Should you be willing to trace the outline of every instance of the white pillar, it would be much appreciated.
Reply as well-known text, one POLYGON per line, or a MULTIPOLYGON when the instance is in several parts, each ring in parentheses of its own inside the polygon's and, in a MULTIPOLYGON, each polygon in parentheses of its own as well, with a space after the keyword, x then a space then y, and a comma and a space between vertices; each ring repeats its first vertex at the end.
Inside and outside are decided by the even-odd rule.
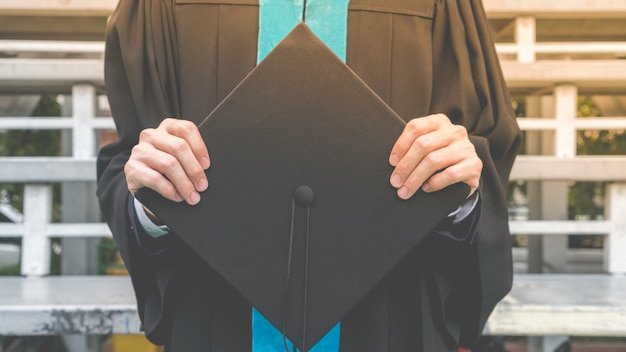
MULTIPOLYGON (((570 85, 562 85, 555 88, 553 97, 546 96, 541 98, 541 116, 548 116, 553 115, 557 121, 557 126, 554 133, 542 133, 541 142, 541 155, 553 155, 563 158, 572 158, 576 156, 576 133, 574 121, 577 114, 577 87, 570 85)), ((568 220, 568 199, 569 189, 567 181, 541 181, 539 187, 541 216, 542 220, 568 220)), ((543 265, 542 272, 559 273, 567 272, 568 267, 567 257, 568 245, 568 235, 543 235, 542 239, 541 252, 543 265)), ((532 337, 528 339, 530 352, 536 352, 540 351, 549 352, 553 350, 555 345, 559 345, 568 340, 568 336, 546 336, 542 337, 532 337)))
POLYGON ((605 251, 605 267, 607 271, 613 274, 626 274, 626 183, 617 183, 608 185, 606 201, 606 214, 611 224, 611 230, 605 241, 604 249, 605 251))
POLYGON ((572 158, 576 156, 576 135, 575 122, 577 115, 577 107, 578 91, 576 86, 572 85, 560 85, 555 88, 554 94, 555 98, 555 116, 557 120, 556 137, 555 148, 557 157, 568 158, 572 158))
POLYGON ((96 105, 96 96, 95 87, 91 85, 82 84, 73 86, 72 91, 72 115, 73 119, 72 140, 72 155, 76 158, 92 158, 96 153, 96 137, 92 121, 95 117, 96 105))
MULTIPOLYGON (((544 154, 552 154, 561 158, 574 158, 576 154, 576 136, 575 121, 577 113, 577 100, 578 94, 576 86, 568 85, 562 85, 555 88, 553 99, 545 99, 544 104, 546 108, 553 104, 553 111, 558 124, 553 137, 545 137, 552 140, 552 147, 545 140, 544 147, 544 154)), ((569 189, 567 181, 542 181, 542 219, 547 220, 568 220, 568 197, 569 189)), ((566 235, 552 235, 543 237, 543 251, 545 271, 560 273, 567 271, 567 255, 568 239, 566 235)))
MULTIPOLYGON (((527 273, 541 273, 543 270, 543 263, 542 236, 538 235, 528 235, 528 246, 527 269, 527 273)), ((538 220, 542 219, 542 210, 541 181, 526 181, 526 187, 529 211, 528 215, 530 220, 538 220)), ((527 153, 531 155, 540 155, 543 151, 543 135, 547 133, 543 131, 532 131, 526 131, 525 140, 527 153)), ((526 97, 526 113, 527 117, 548 117, 543 114, 542 107, 542 98, 536 95, 526 97)))
POLYGON ((24 235, 22 239, 22 261, 21 274, 27 276, 41 276, 49 274, 50 270, 50 241, 45 232, 47 226, 51 220, 52 198, 51 186, 47 185, 26 185, 24 192, 24 235))
MULTIPOLYGON (((97 97, 94 85, 80 84, 72 86, 71 111, 65 111, 71 114, 73 122, 71 137, 71 156, 78 159, 91 158, 97 154, 97 141, 93 121, 96 115, 97 103, 97 97)), ((100 212, 95 193, 95 182, 64 182, 62 188, 63 206, 62 204, 63 222, 76 223, 98 221, 100 212)), ((97 247, 98 239, 90 238, 63 238, 62 274, 66 275, 92 275, 97 273, 97 247)), ((64 342, 70 352, 89 351, 89 345, 94 345, 93 338, 85 335, 63 335, 64 342)))
POLYGON ((516 18, 515 23, 515 41, 518 47, 518 54, 517 56, 518 62, 525 63, 530 63, 535 62, 536 22, 534 16, 521 16, 516 18))

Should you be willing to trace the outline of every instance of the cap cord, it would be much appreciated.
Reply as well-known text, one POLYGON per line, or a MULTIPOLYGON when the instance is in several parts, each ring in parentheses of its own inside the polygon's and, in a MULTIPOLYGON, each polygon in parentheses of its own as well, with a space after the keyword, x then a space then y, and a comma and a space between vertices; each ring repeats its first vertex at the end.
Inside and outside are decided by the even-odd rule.
MULTIPOLYGON (((284 313, 282 323, 283 344, 286 352, 290 352, 286 336, 287 321, 289 305, 289 288, 291 284, 293 257, 293 252, 295 228, 295 222, 296 202, 302 206, 306 206, 305 245, 304 272, 304 284, 302 328, 302 335, 301 352, 307 352, 306 342, 308 319, 308 285, 309 263, 310 216, 310 206, 313 202, 315 197, 313 191, 307 186, 300 186, 295 191, 292 197, 291 216, 287 265, 286 281, 284 303, 284 313)), ((297 351, 294 343, 292 351, 297 351)))
POLYGON ((286 277, 285 296, 283 301, 284 309, 282 325, 282 334, 284 347, 286 352, 290 352, 287 341, 286 336, 286 331, 287 321, 289 302, 289 295, 288 291, 290 286, 291 278, 291 271, 293 252, 294 227, 295 217, 295 198, 292 196, 291 218, 290 233, 289 238, 288 257, 286 277))

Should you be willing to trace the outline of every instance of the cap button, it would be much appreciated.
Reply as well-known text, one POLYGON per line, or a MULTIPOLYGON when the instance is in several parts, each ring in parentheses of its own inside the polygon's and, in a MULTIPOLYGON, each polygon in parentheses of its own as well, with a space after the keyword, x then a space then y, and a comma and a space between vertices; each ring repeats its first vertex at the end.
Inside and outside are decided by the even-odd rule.
POLYGON ((309 187, 305 185, 300 185, 302 186, 297 187, 294 192, 294 198, 298 204, 302 205, 303 206, 307 206, 311 205, 314 201, 314 194, 313 190, 309 187))

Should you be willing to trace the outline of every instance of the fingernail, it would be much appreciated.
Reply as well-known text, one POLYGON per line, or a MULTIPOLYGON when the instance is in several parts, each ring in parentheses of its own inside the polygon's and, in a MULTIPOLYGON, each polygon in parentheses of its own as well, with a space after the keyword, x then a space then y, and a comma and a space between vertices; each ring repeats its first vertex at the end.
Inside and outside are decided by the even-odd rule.
POLYGON ((195 192, 193 192, 190 196, 190 204, 193 205, 197 204, 200 200, 200 196, 199 193, 195 192))
POLYGON ((392 166, 396 167, 400 159, 400 157, 396 154, 395 153, 390 155, 389 162, 392 166))
POLYGON ((205 170, 209 168, 210 164, 210 159, 207 157, 202 157, 200 161, 201 165, 205 170))
POLYGON ((397 193, 399 197, 403 199, 407 199, 408 197, 409 191, 407 187, 403 187, 399 189, 397 193))
POLYGON ((175 200, 178 202, 182 202, 184 199, 177 191, 175 194, 175 200))
POLYGON ((393 187, 397 188, 401 186, 403 182, 403 181, 400 175, 398 174, 393 174, 391 177, 390 182, 393 187))
POLYGON ((205 191, 208 187, 208 180, 205 178, 203 178, 199 180, 197 184, 197 190, 200 191, 205 191))

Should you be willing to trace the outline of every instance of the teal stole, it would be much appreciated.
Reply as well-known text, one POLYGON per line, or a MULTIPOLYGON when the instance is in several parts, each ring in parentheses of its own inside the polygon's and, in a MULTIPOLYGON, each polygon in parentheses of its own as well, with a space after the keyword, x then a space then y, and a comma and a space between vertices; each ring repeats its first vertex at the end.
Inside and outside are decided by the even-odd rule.
MULTIPOLYGON (((346 53, 348 0, 306 0, 306 12, 303 11, 304 0, 260 0, 259 29, 259 37, 257 62, 261 61, 302 19, 302 13, 306 13, 305 21, 312 31, 345 62, 346 53)), ((283 334, 255 309, 252 310, 252 352, 279 352, 284 351, 283 334)), ((339 352, 340 323, 339 323, 310 350, 310 352, 339 352)), ((293 345, 288 341, 288 345, 291 350, 293 345)))

